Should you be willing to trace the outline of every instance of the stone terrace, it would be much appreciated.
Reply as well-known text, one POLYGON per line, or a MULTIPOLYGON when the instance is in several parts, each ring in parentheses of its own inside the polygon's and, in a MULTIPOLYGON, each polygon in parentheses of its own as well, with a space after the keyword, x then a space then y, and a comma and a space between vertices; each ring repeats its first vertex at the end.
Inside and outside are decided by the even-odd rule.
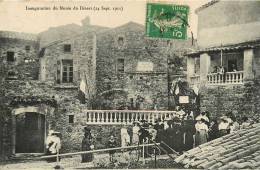
POLYGON ((178 157, 175 161, 182 164, 187 168, 212 169, 223 169, 221 170, 230 169, 259 169, 260 167, 260 123, 258 123, 253 125, 247 129, 240 130, 235 133, 230 134, 214 140, 188 151, 182 155, 178 157))

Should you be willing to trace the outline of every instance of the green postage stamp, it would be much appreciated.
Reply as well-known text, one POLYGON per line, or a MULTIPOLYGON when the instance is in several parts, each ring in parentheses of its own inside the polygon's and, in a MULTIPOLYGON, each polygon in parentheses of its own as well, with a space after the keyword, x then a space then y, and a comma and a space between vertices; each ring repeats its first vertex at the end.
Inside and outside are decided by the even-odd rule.
POLYGON ((187 37, 188 18, 189 12, 189 7, 184 5, 162 4, 149 3, 147 4, 146 23, 146 36, 151 37, 158 38, 179 39, 186 39, 187 37))

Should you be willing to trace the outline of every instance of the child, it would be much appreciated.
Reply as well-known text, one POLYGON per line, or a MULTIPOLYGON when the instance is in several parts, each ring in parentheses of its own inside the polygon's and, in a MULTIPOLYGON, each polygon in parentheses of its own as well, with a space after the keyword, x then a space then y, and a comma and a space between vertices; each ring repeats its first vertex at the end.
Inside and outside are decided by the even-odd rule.
MULTIPOLYGON (((116 147, 116 143, 115 139, 113 135, 111 135, 109 140, 107 144, 107 147, 110 148, 115 148, 116 147)), ((110 161, 113 162, 114 160, 114 155, 116 151, 117 150, 111 150, 109 151, 110 161)))

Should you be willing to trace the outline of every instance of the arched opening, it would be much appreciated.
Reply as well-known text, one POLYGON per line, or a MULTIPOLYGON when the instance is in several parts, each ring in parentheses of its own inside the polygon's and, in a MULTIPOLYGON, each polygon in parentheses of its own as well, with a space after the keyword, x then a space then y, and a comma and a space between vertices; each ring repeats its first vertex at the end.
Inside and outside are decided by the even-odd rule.
POLYGON ((16 126, 15 143, 16 143, 15 148, 15 152, 18 153, 43 153, 44 151, 45 131, 46 127, 45 120, 45 116, 46 115, 35 112, 24 112, 15 115, 16 126))

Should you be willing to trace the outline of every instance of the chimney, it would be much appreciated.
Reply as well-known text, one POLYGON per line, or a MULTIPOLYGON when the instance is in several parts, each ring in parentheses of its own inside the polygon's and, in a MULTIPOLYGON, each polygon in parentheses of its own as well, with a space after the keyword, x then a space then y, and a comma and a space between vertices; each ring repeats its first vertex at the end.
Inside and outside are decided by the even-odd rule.
POLYGON ((88 16, 81 21, 83 28, 88 28, 90 24, 90 17, 88 16))

